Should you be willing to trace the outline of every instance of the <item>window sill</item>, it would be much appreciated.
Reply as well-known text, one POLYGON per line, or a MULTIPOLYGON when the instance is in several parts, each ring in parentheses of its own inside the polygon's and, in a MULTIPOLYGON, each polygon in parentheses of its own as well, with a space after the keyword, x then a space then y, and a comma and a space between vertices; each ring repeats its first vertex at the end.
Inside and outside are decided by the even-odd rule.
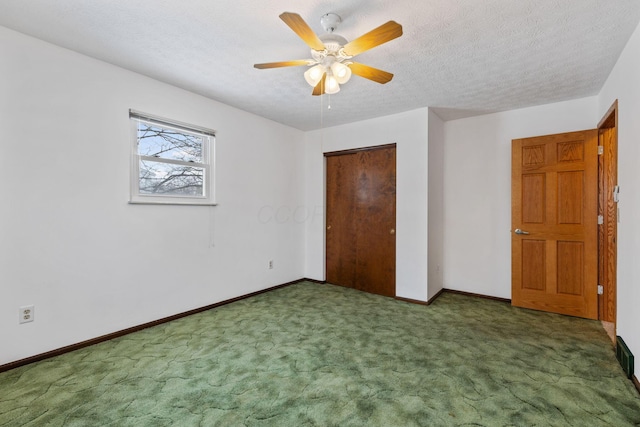
POLYGON ((177 199, 163 200, 158 200, 158 198, 152 198, 146 199, 135 200, 131 200, 127 203, 132 204, 157 205, 176 205, 199 206, 215 206, 218 204, 209 200, 197 200, 189 199, 181 200, 177 199))

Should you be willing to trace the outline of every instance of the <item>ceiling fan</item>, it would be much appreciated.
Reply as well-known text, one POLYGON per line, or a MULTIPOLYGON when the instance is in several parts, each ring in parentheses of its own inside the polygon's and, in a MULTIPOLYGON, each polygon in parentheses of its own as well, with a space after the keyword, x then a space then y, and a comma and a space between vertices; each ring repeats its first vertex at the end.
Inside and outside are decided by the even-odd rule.
POLYGON ((393 78, 393 74, 359 63, 351 61, 354 56, 401 36, 402 32, 402 26, 394 21, 390 21, 359 37, 349 43, 344 37, 333 33, 342 19, 336 14, 332 13, 325 14, 321 19, 321 24, 327 33, 318 37, 304 20, 297 13, 283 12, 280 17, 311 49, 311 59, 254 64, 254 68, 263 69, 305 65, 310 67, 304 74, 305 79, 313 88, 312 95, 333 94, 339 92, 341 84, 345 83, 351 78, 352 73, 378 83, 385 84, 393 78))

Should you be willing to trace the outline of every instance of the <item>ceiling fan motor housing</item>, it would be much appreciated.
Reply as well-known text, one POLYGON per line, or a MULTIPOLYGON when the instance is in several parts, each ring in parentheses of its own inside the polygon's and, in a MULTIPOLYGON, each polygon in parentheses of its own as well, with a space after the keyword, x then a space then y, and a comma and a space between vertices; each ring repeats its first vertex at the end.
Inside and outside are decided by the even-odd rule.
POLYGON ((342 46, 346 45, 348 41, 343 37, 337 34, 329 33, 331 34, 324 34, 319 36, 319 38, 324 44, 327 51, 332 52, 337 52, 342 46))

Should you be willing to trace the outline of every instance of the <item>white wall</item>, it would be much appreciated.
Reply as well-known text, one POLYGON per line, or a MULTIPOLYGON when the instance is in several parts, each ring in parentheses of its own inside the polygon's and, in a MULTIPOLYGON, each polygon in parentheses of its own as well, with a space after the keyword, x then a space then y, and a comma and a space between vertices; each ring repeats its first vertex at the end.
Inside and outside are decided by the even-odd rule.
POLYGON ((603 117, 616 99, 618 99, 619 122, 618 131, 618 182, 620 186, 620 200, 619 204, 620 214, 618 229, 617 301, 617 332, 625 341, 637 359, 640 354, 640 264, 638 260, 640 251, 640 164, 640 25, 633 34, 598 97, 598 117, 603 117))
POLYGON ((428 299, 433 297, 444 287, 443 276, 444 250, 444 123, 433 111, 429 110, 428 121, 428 244, 428 299))
POLYGON ((596 96, 582 99, 445 122, 444 183, 444 288, 506 298, 511 298, 511 263, 510 246, 511 210, 511 139, 596 128, 599 120, 596 96))
POLYGON ((0 27, 0 196, 0 349, 0 365, 53 349, 300 278, 304 275, 304 225, 287 215, 303 202, 303 133, 176 88, 0 27), (219 207, 128 205, 130 147, 129 108, 217 130, 217 197, 219 207), (35 304, 35 322, 18 326, 18 306, 35 304), (268 259, 274 259, 275 269, 267 270, 268 259))
POLYGON ((306 179, 306 204, 308 211, 312 213, 306 222, 306 277, 323 281, 325 276, 324 211, 324 160, 323 153, 341 150, 395 143, 397 144, 396 209, 396 296, 423 301, 427 301, 427 172, 428 150, 427 145, 428 109, 420 109, 409 112, 306 133, 306 179))

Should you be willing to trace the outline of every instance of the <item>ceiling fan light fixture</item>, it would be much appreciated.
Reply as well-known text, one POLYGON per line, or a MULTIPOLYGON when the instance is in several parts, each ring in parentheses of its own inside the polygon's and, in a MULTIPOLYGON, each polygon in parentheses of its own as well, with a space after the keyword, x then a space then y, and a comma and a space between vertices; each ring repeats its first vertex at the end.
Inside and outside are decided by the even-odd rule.
POLYGON ((403 35, 402 26, 394 21, 389 21, 377 27, 365 34, 349 42, 343 37, 334 32, 341 21, 340 17, 333 13, 324 14, 320 22, 327 33, 319 37, 298 13, 284 12, 278 17, 303 40, 310 49, 311 59, 307 59, 254 64, 254 68, 263 69, 306 65, 310 67, 303 75, 309 85, 313 87, 312 96, 338 93, 341 85, 349 81, 352 74, 383 84, 388 83, 393 78, 393 74, 359 63, 350 61, 353 57, 403 35))
POLYGON ((310 68, 304 73, 304 77, 306 81, 310 86, 315 87, 320 81, 325 71, 324 67, 319 64, 310 68))
POLYGON ((340 86, 335 76, 331 75, 327 75, 325 82, 325 93, 330 94, 334 94, 339 92, 340 90, 340 86))
POLYGON ((346 65, 340 62, 335 61, 331 65, 332 74, 335 78, 339 84, 344 84, 348 82, 352 74, 351 69, 346 65))

